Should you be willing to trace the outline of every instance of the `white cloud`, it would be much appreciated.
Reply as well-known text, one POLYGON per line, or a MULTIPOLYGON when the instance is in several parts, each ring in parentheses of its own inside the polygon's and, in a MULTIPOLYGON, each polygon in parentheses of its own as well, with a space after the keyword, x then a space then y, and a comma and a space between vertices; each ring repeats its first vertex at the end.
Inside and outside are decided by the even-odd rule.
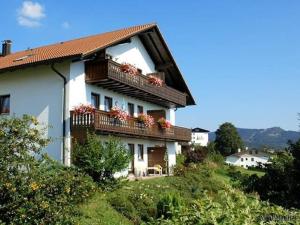
POLYGON ((41 22, 40 22, 42 18, 46 17, 45 10, 43 6, 37 2, 28 1, 24 1, 22 4, 22 6, 18 11, 18 18, 17 18, 19 25, 29 27, 37 27, 41 25, 41 22))
POLYGON ((66 21, 62 23, 62 27, 65 29, 71 28, 70 27, 70 23, 66 21))

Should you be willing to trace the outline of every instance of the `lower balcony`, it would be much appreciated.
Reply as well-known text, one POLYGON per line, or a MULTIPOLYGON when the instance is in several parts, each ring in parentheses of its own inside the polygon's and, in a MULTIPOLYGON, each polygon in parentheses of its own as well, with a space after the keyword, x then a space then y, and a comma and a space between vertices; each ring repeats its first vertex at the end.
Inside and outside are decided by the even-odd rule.
POLYGON ((98 110, 93 114, 78 115, 71 111, 71 132, 73 137, 77 139, 82 140, 86 137, 86 131, 89 130, 93 131, 99 134, 109 134, 117 136, 125 136, 139 138, 146 138, 158 140, 171 141, 186 142, 190 141, 191 137, 191 130, 186 128, 176 126, 166 129, 162 129, 157 125, 155 125, 150 128, 145 127, 142 123, 138 122, 136 118, 131 118, 125 121, 119 121, 111 117, 109 113, 102 111, 98 110))

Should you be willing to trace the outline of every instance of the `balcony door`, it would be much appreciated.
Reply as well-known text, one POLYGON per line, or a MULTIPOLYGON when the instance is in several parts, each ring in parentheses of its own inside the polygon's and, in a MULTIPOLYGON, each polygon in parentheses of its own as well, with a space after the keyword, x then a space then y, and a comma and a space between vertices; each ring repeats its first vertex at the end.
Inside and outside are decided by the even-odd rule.
POLYGON ((166 149, 165 147, 149 147, 147 152, 148 156, 148 167, 152 167, 156 165, 160 165, 163 169, 164 172, 166 168, 166 163, 165 159, 166 149))
POLYGON ((166 118, 166 114, 165 110, 149 110, 148 109, 147 114, 152 116, 154 119, 154 121, 156 121, 160 119, 162 117, 166 118))
POLYGON ((130 164, 129 162, 129 166, 128 171, 132 173, 134 173, 134 160, 135 148, 134 144, 129 143, 128 146, 129 154, 130 154, 132 158, 130 164))

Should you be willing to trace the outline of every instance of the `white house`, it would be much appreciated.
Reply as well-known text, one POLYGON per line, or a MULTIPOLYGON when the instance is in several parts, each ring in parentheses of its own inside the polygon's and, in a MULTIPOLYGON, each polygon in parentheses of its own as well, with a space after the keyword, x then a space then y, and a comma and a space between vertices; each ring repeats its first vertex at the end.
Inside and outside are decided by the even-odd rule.
POLYGON ((19 116, 23 114, 35 115, 43 125, 49 125, 53 127, 47 129, 47 136, 52 138, 53 140, 46 150, 53 158, 60 160, 67 165, 71 165, 72 144, 74 140, 84 141, 86 137, 86 130, 90 129, 104 139, 109 135, 118 136, 135 155, 130 165, 130 172, 138 175, 147 174, 148 168, 158 164, 165 167, 165 171, 176 163, 176 143, 182 141, 190 141, 191 133, 189 129, 176 126, 175 110, 196 104, 156 24, 146 24, 101 34, 12 53, 11 52, 11 41, 4 41, 2 53, 0 57, 0 115, 19 116), (163 130, 156 122, 150 129, 144 126, 135 118, 141 113, 152 115, 156 121, 162 117, 170 121, 171 127, 163 130), (122 122, 117 122, 111 118, 110 110, 114 105, 127 111, 131 118, 122 122), (73 109, 80 104, 92 104, 96 109, 95 113, 83 115, 74 114, 73 109), (125 64, 133 64, 138 70, 134 75, 122 69, 125 64), (150 79, 150 75, 163 81, 162 86, 156 85, 150 79))
POLYGON ((209 131, 201 128, 196 127, 198 128, 196 128, 192 129, 191 138, 191 144, 205 146, 209 145, 208 144, 208 135, 209 131))
POLYGON ((225 162, 230 165, 239 166, 246 168, 251 167, 255 167, 259 165, 260 164, 265 165, 263 164, 267 164, 270 157, 268 154, 257 150, 248 150, 246 151, 242 151, 231 155, 226 157, 226 161, 225 162))

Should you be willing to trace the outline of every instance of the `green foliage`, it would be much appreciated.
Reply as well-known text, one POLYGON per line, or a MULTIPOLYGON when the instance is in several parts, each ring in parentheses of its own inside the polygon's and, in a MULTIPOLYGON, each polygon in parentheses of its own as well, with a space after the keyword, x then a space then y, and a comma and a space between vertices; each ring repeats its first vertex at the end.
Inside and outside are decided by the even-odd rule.
POLYGON ((289 211, 277 206, 270 206, 268 203, 259 201, 256 197, 248 197, 238 190, 227 188, 229 189, 218 191, 217 195, 211 196, 206 191, 201 199, 195 200, 191 207, 182 209, 176 216, 166 220, 162 219, 158 221, 153 221, 147 224, 159 224, 163 225, 170 224, 178 225, 185 224, 189 225, 198 224, 223 224, 238 225, 245 224, 243 225, 262 224, 287 224, 297 224, 300 218, 300 213, 293 211, 289 211))
POLYGON ((100 184, 112 184, 115 180, 113 176, 116 172, 119 172, 127 168, 131 157, 128 151, 124 145, 117 139, 113 137, 109 137, 105 142, 101 141, 96 134, 88 134, 86 143, 82 144, 77 143, 74 148, 72 158, 73 156, 73 163, 82 170, 93 178, 94 181, 100 184))
POLYGON ((244 149, 244 145, 242 140, 233 124, 229 123, 223 123, 216 132, 215 147, 222 155, 226 156, 237 152, 239 148, 240 149, 244 149))
POLYGON ((193 147, 195 148, 193 149, 189 149, 185 154, 186 159, 185 162, 186 164, 195 163, 199 163, 203 162, 207 155, 208 151, 207 147, 197 145, 193 147))
POLYGON ((207 156, 207 161, 215 163, 219 165, 223 165, 224 163, 224 158, 219 152, 215 152, 211 151, 213 152, 209 152, 207 156))
POLYGON ((45 147, 49 140, 43 137, 42 129, 39 129, 38 124, 35 118, 28 116, 23 116, 23 118, 4 118, 0 120, 0 153, 0 218, 4 224, 72 224, 74 215, 78 213, 74 205, 82 202, 92 194, 94 186, 90 178, 85 176, 73 168, 67 168, 50 159, 45 155, 40 154, 43 147, 45 147))
POLYGON ((163 218, 167 219, 171 218, 177 214, 180 210, 182 206, 181 207, 181 203, 177 195, 173 194, 169 194, 165 195, 158 201, 157 206, 157 217, 159 218, 163 218))
POLYGON ((251 176, 250 178, 243 183, 245 190, 249 192, 256 191, 260 196, 264 200, 268 200, 273 203, 289 208, 291 207, 300 208, 300 196, 299 192, 300 184, 300 140, 295 143, 289 142, 289 147, 287 152, 283 152, 276 155, 271 159, 271 164, 266 165, 265 174, 264 176, 260 177, 251 176))

